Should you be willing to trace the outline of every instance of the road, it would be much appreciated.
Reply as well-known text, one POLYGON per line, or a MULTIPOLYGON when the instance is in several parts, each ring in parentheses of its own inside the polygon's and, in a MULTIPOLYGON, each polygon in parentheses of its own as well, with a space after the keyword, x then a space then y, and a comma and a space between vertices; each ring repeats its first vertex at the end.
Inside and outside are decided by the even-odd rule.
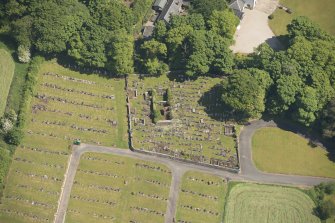
POLYGON ((256 121, 247 126, 245 126, 240 135, 239 141, 241 173, 234 173, 223 170, 197 165, 145 154, 134 152, 128 150, 116 148, 82 144, 81 146, 75 146, 69 160, 68 168, 65 175, 65 180, 63 185, 58 207, 55 217, 54 223, 64 223, 67 208, 70 197, 70 195, 76 172, 82 154, 88 152, 93 152, 111 154, 161 163, 163 163, 171 169, 172 175, 172 179, 166 214, 165 217, 165 223, 172 223, 176 212, 176 208, 182 175, 187 171, 194 170, 222 177, 230 180, 247 181, 272 184, 277 184, 301 186, 312 186, 320 183, 335 180, 326 178, 303 176, 277 174, 263 173, 256 168, 252 160, 251 145, 252 134, 259 128, 271 126, 276 126, 274 122, 267 122, 260 120, 261 121, 256 121))

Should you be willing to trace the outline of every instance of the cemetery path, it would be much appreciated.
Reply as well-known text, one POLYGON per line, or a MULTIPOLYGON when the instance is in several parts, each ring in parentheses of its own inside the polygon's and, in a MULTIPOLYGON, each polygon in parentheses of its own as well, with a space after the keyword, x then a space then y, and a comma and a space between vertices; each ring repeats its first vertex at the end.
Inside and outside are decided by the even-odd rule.
POLYGON ((132 150, 83 144, 80 146, 74 146, 72 154, 69 159, 68 168, 65 174, 65 178, 60 197, 57 212, 55 215, 54 223, 65 223, 65 217, 76 172, 82 154, 88 152, 92 152, 112 154, 156 162, 164 164, 170 168, 172 173, 172 179, 167 210, 165 217, 165 223, 172 223, 175 216, 180 185, 183 173, 191 170, 198 171, 222 177, 231 180, 247 181, 263 183, 308 186, 312 186, 324 182, 333 180, 335 179, 301 176, 296 176, 264 173, 256 169, 252 161, 251 146, 251 139, 253 134, 257 129, 268 126, 275 126, 274 122, 257 121, 245 127, 241 133, 240 138, 240 156, 241 174, 234 173, 220 169, 212 168, 160 157, 131 151, 132 150))

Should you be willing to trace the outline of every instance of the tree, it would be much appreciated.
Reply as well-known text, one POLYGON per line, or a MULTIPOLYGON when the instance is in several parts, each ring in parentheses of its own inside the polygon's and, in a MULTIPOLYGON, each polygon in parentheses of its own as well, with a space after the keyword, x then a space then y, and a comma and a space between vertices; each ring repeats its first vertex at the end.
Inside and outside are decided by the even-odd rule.
POLYGON ((67 44, 72 36, 79 30, 82 25, 87 19, 89 15, 88 11, 85 6, 79 3, 75 0, 57 2, 59 1, 47 1, 42 4, 38 4, 37 8, 35 10, 34 14, 33 32, 35 41, 35 45, 38 50, 47 53, 57 53, 65 51, 67 48, 67 44))
POLYGON ((287 27, 287 28, 290 38, 293 38, 297 36, 302 36, 309 40, 322 39, 331 39, 331 37, 327 34, 316 24, 312 22, 309 18, 302 16, 301 16, 292 20, 292 21, 287 27))
POLYGON ((108 56, 108 61, 107 68, 114 72, 115 74, 119 75, 130 74, 134 72, 134 63, 133 59, 134 53, 134 43, 133 36, 127 33, 125 29, 122 29, 115 33, 114 34, 110 44, 110 49, 107 54, 108 56))
POLYGON ((23 134, 22 130, 16 127, 12 129, 6 134, 5 139, 5 141, 9 144, 17 146, 20 145, 21 141, 22 141, 23 137, 24 134, 23 134))
POLYGON ((223 92, 222 99, 224 103, 232 108, 236 112, 242 115, 247 118, 259 118, 265 109, 265 100, 266 90, 261 83, 266 84, 270 78, 268 74, 264 73, 260 74, 258 71, 242 70, 237 70, 231 75, 226 79, 222 83, 223 88, 223 92), (252 73, 256 74, 257 78, 252 73))
POLYGON ((69 42, 68 54, 76 60, 79 65, 88 66, 98 67, 102 68, 105 67, 107 61, 106 50, 106 46, 109 41, 109 32, 104 28, 95 24, 93 21, 88 21, 79 31, 79 32, 73 35, 69 42))
POLYGON ((144 53, 144 57, 152 59, 155 58, 164 58, 167 54, 167 48, 165 44, 157 41, 155 40, 145 41, 141 46, 141 49, 144 53))
POLYGON ((146 73, 154 75, 160 75, 166 73, 168 70, 168 65, 161 61, 160 61, 156 58, 154 59, 150 59, 146 60, 146 61, 144 65, 146 72, 146 73))
POLYGON ((218 0, 193 0, 191 7, 192 5, 191 12, 194 13, 199 13, 203 15, 205 19, 208 19, 214 10, 221 11, 227 8, 227 3, 226 1, 218 0))
POLYGON ((90 1, 88 7, 90 11, 91 16, 96 20, 97 24, 105 28, 110 31, 114 31, 122 29, 126 29, 129 32, 131 32, 133 27, 134 21, 134 17, 131 10, 124 4, 120 1, 101 0, 97 1, 90 1))
POLYGON ((30 62, 31 58, 30 48, 22 45, 19 45, 18 50, 18 57, 19 61, 23 63, 27 63, 30 62))
POLYGON ((297 98, 297 107, 298 107, 297 111, 295 115, 296 115, 298 121, 307 126, 310 126, 316 119, 316 112, 318 109, 318 100, 317 96, 316 91, 313 87, 306 86, 297 98))
POLYGON ((233 39, 234 34, 236 30, 237 25, 239 24, 239 20, 231 10, 225 9, 227 10, 220 11, 214 10, 208 21, 208 24, 211 30, 226 38, 231 39, 233 39))
POLYGON ((317 207, 317 213, 321 220, 325 220, 330 218, 331 216, 335 216, 335 205, 334 201, 330 200, 326 200, 328 201, 321 201, 319 205, 317 207))
POLYGON ((323 111, 321 119, 322 132, 324 137, 332 139, 335 143, 335 98, 333 98, 329 103, 325 109, 323 111))

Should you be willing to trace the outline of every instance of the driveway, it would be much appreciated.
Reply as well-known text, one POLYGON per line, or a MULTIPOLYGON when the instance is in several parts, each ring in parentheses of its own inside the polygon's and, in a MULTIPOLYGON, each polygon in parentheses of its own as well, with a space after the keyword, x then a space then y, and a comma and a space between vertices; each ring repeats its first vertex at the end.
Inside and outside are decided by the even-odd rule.
POLYGON ((277 4, 277 0, 258 0, 256 6, 253 10, 247 9, 244 10, 244 16, 234 36, 235 44, 231 48, 234 53, 239 53, 248 54, 254 52, 254 49, 266 41, 273 49, 281 49, 281 45, 270 28, 268 24, 268 17, 276 8, 277 4))

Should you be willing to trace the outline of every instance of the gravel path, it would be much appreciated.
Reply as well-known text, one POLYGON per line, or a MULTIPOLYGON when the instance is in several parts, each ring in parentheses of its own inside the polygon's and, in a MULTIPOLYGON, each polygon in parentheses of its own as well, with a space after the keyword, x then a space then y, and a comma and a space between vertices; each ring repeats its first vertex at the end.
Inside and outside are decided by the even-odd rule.
POLYGON ((332 181, 335 179, 322 178, 318 177, 298 176, 264 173, 255 168, 252 158, 251 141, 253 133, 261 127, 277 126, 273 121, 268 122, 261 120, 250 123, 252 124, 244 127, 240 135, 239 141, 240 145, 240 159, 241 173, 239 174, 218 169, 201 166, 155 156, 139 153, 124 149, 96 146, 83 144, 80 146, 73 147, 73 152, 70 158, 69 165, 65 177, 64 183, 59 201, 59 205, 55 217, 54 223, 64 223, 67 208, 74 179, 81 155, 86 152, 93 152, 111 154, 150 161, 162 163, 169 167, 172 173, 172 180, 169 197, 167 211, 165 217, 165 223, 172 223, 175 216, 180 184, 182 176, 186 171, 195 170, 233 180, 257 182, 261 183, 306 186, 311 186, 316 185, 322 182, 332 181))

